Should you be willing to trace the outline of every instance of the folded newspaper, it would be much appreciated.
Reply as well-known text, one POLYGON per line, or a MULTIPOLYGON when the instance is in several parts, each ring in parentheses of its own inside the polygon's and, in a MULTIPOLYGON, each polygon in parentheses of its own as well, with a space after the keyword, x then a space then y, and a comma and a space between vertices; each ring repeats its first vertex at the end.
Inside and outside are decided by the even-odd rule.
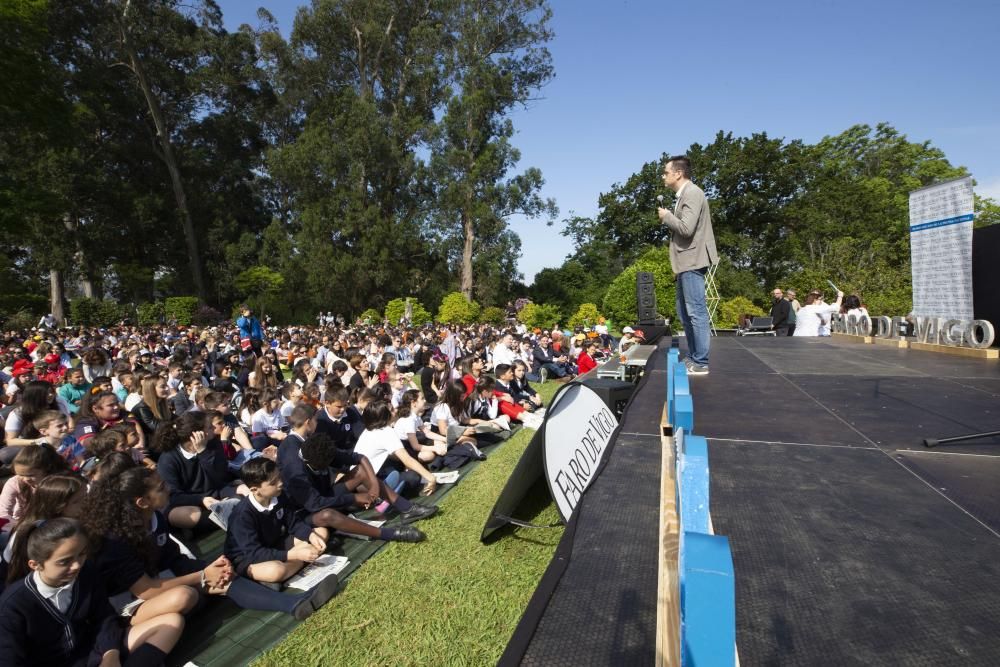
POLYGON ((456 469, 451 471, 443 472, 437 472, 433 473, 438 484, 451 484, 457 482, 459 478, 459 473, 456 469))
POLYGON ((213 505, 210 510, 209 519, 219 526, 224 531, 228 529, 228 520, 236 506, 240 503, 241 498, 230 498, 218 502, 213 505))
POLYGON ((339 574, 351 562, 344 556, 338 556, 330 554, 324 554, 306 566, 297 574, 287 581, 287 587, 305 591, 309 590, 331 574, 339 574))

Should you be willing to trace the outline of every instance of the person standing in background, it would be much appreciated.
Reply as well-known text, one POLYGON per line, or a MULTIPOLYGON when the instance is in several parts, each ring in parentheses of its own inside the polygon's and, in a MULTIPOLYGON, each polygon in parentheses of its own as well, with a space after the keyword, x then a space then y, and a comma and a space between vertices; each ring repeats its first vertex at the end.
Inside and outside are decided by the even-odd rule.
POLYGON ((776 335, 782 336, 786 336, 789 325, 789 321, 791 310, 791 304, 785 299, 781 289, 775 288, 772 293, 773 301, 770 311, 770 316, 772 319, 772 328, 776 331, 776 335))
POLYGON ((236 324, 239 329, 241 341, 247 339, 250 341, 250 346, 253 350, 254 355, 260 357, 262 352, 263 330, 261 323, 253 314, 251 309, 246 304, 240 306, 241 316, 236 320, 236 324))
POLYGON ((789 318, 788 336, 793 336, 795 330, 798 312, 802 305, 796 300, 796 293, 794 289, 787 289, 785 292, 785 297, 788 301, 790 305, 789 318))

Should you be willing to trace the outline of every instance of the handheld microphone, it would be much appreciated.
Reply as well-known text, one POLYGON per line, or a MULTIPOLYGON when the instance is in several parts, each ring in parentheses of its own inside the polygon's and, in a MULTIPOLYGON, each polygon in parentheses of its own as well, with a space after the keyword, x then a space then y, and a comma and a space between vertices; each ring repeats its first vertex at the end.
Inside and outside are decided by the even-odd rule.
MULTIPOLYGON (((658 206, 662 207, 664 204, 664 195, 660 194, 661 195, 657 195, 656 199, 658 206)), ((669 240, 671 237, 671 231, 669 227, 665 225, 664 227, 666 231, 666 238, 669 240)), ((661 221, 662 224, 662 218, 661 221)))

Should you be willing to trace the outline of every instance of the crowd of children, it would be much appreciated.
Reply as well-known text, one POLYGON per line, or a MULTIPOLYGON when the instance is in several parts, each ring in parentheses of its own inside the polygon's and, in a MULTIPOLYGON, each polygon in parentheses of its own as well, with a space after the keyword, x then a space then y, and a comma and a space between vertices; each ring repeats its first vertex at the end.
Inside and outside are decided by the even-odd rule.
POLYGON ((438 507, 415 501, 437 489, 436 471, 483 458, 483 438, 503 439, 517 424, 537 428, 546 408, 532 384, 588 371, 615 345, 606 333, 549 331, 482 325, 463 328, 340 326, 276 329, 246 327, 243 317, 239 327, 183 328, 44 329, 4 334, 0 354, 0 422, 4 436, 0 459, 7 479, 0 494, 0 652, 17 664, 160 664, 180 638, 187 615, 207 596, 224 595, 243 608, 282 611, 303 619, 337 593, 338 579, 332 574, 304 594, 283 593, 281 584, 324 553, 335 533, 414 543, 427 536, 412 524, 435 515, 438 507), (229 503, 224 553, 211 563, 195 558, 183 541, 218 528, 211 514, 218 503, 229 503), (351 513, 367 509, 394 521, 380 526, 354 518, 351 513))

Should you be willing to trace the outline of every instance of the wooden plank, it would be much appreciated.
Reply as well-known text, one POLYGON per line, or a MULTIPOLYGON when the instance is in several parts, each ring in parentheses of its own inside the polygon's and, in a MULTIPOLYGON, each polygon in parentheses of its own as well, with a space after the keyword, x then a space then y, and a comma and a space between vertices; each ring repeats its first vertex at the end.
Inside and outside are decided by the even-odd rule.
POLYGON ((867 344, 871 344, 873 341, 873 337, 835 332, 830 335, 835 339, 846 342, 851 342, 867 344))
POLYGON ((880 345, 894 347, 901 349, 905 349, 909 347, 909 341, 902 338, 894 338, 874 337, 872 342, 877 345, 880 345))
POLYGON ((660 426, 661 432, 661 436, 666 437, 672 436, 673 431, 672 426, 670 423, 668 406, 665 402, 661 415, 660 426))
MULTIPOLYGON (((681 628, 679 578, 679 523, 676 501, 676 470, 673 437, 663 436, 661 440, 661 496, 659 522, 659 554, 656 639, 656 666, 661 667, 680 667, 681 628)), ((660 425, 666 424, 666 407, 660 425)))
POLYGON ((1000 351, 996 348, 990 348, 982 349, 952 346, 926 343, 912 342, 909 348, 919 350, 961 356, 983 359, 996 359, 1000 358, 1000 351))

